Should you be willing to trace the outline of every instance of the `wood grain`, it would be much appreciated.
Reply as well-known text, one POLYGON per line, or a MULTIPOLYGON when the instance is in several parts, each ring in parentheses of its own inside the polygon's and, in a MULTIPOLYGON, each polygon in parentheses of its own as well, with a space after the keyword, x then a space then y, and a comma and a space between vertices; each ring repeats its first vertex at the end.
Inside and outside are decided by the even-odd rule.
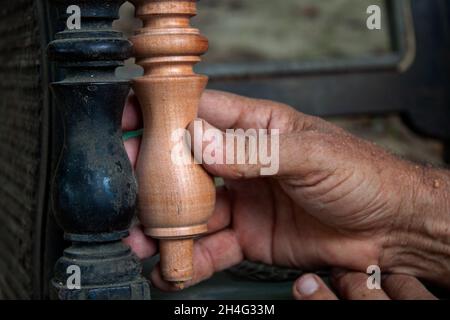
POLYGON ((207 77, 193 73, 193 66, 200 61, 199 57, 208 50, 208 41, 194 28, 190 26, 190 18, 196 14, 196 0, 140 0, 135 2, 137 17, 143 20, 143 26, 132 39, 138 64, 144 68, 144 76, 133 81, 133 88, 140 102, 143 111, 144 125, 144 134, 137 166, 137 174, 139 186, 139 217, 147 235, 160 239, 162 276, 168 281, 179 283, 192 279, 192 263, 193 239, 207 231, 207 221, 214 209, 215 195, 215 187, 211 177, 198 164, 194 164, 190 150, 183 150, 192 160, 190 164, 180 165, 172 162, 172 152, 178 142, 171 141, 174 130, 186 128, 190 122, 196 118, 201 95, 207 83, 207 77))

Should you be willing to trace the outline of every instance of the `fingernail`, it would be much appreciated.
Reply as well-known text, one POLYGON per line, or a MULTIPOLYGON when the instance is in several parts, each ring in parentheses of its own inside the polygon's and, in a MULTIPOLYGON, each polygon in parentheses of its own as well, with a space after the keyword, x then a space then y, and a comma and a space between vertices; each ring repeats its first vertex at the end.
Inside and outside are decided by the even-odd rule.
POLYGON ((313 294, 318 290, 319 286, 314 276, 310 275, 307 275, 303 277, 298 281, 296 286, 299 293, 304 296, 309 296, 313 294))

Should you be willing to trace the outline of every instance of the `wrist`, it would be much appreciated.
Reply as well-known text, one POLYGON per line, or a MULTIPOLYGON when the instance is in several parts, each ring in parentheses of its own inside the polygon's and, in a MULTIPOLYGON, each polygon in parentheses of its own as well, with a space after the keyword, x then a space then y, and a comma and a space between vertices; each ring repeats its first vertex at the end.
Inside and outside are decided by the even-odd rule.
POLYGON ((432 281, 438 281, 450 287, 450 175, 448 171, 436 169, 430 167, 408 164, 406 169, 408 172, 398 213, 398 217, 394 221, 384 244, 380 264, 385 272, 408 274, 432 281))

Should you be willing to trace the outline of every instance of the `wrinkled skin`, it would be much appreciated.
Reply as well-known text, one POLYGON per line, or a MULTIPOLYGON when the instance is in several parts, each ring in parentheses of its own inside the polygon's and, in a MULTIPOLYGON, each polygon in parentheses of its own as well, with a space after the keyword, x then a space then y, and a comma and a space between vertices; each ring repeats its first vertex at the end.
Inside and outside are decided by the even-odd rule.
POLYGON ((436 300, 436 297, 426 289, 424 285, 414 277, 405 275, 390 275, 383 277, 380 284, 381 288, 375 289, 369 289, 367 285, 368 275, 364 273, 339 270, 334 270, 330 279, 331 287, 328 287, 321 278, 313 274, 308 274, 301 277, 294 283, 292 292, 295 300, 336 300, 340 299, 355 300, 436 300))
MULTIPOLYGON (((429 188, 423 187, 423 191, 418 192, 419 185, 424 183, 423 168, 400 159, 369 142, 360 139, 321 119, 305 115, 285 105, 269 101, 251 99, 216 91, 205 91, 199 109, 199 118, 204 119, 203 128, 217 128, 222 131, 231 128, 280 129, 280 165, 278 174, 270 177, 260 177, 260 165, 203 165, 210 174, 224 178, 225 186, 218 188, 216 208, 209 222, 209 234, 196 241, 194 252, 194 279, 187 284, 191 285, 210 277, 213 273, 231 267, 244 259, 276 265, 309 270, 326 267, 337 267, 364 273, 369 265, 380 265, 384 272, 398 272, 439 281, 438 272, 427 274, 421 269, 415 270, 415 257, 398 262, 398 253, 405 252, 404 256, 412 256, 403 245, 411 240, 404 234, 423 233, 415 225, 418 204, 416 199, 418 194, 427 194, 429 188)), ((135 226, 126 241, 142 259, 155 254, 157 247, 155 241, 145 236, 139 226, 135 226)), ((142 127, 138 102, 132 95, 126 107, 123 124, 126 131, 142 127)), ((139 138, 125 142, 131 162, 135 165, 139 150, 139 138)), ((174 287, 162 280, 159 269, 155 268, 150 276, 153 284, 165 290, 174 290, 174 287)), ((189 127, 195 146, 202 143, 201 137, 195 136, 192 123, 189 127)), ((440 183, 440 189, 448 191, 448 180, 446 176, 440 183)), ((436 221, 447 221, 440 214, 436 221)), ((205 141, 204 146, 215 142, 205 141)), ((417 244, 421 248, 426 245, 417 244)))

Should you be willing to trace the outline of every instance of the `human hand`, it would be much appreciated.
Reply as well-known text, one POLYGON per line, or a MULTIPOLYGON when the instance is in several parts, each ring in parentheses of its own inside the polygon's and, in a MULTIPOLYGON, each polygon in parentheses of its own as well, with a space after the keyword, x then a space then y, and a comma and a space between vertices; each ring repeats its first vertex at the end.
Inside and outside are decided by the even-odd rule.
MULTIPOLYGON (((417 246, 404 246, 405 241, 412 242, 408 234, 414 234, 425 242, 429 240, 416 223, 418 212, 416 198, 419 192, 428 195, 428 188, 421 186, 424 168, 401 160, 373 144, 355 137, 343 130, 323 120, 302 114, 285 105, 268 101, 250 99, 216 91, 205 91, 199 109, 199 117, 207 121, 203 125, 205 129, 216 128, 223 130, 231 128, 280 129, 280 164, 278 173, 271 177, 260 177, 261 165, 238 165, 204 164, 205 169, 213 175, 223 177, 226 186, 218 188, 216 208, 209 224, 209 234, 196 241, 194 252, 194 277, 188 286, 210 277, 215 272, 231 267, 244 259, 276 265, 309 270, 331 266, 364 272, 371 265, 378 265, 386 272, 396 272, 423 276, 432 280, 439 273, 415 267, 418 262, 417 246), (406 259, 399 258, 398 253, 404 252, 406 259)), ((139 227, 135 227, 127 241, 141 259, 154 254, 156 250, 155 242, 144 235, 139 227)), ((139 128, 138 104, 132 99, 125 114, 125 129, 139 128)), ((155 268, 151 276, 153 284, 163 289, 176 289, 162 280, 159 269, 155 268)), ((131 160, 135 164, 139 146, 138 140, 131 140, 125 144, 131 160)), ((189 126, 194 139, 194 146, 202 143, 209 145, 214 142, 202 142, 202 137, 194 137, 193 126, 189 126)), ((442 189, 448 186, 448 180, 439 177, 442 189)), ((432 239, 434 235, 430 231, 427 236, 432 239)))
POLYGON ((314 274, 307 274, 302 276, 294 283, 292 291, 294 299, 299 300, 335 300, 339 299, 354 300, 436 300, 437 298, 431 293, 426 288, 419 280, 411 276, 403 275, 388 275, 382 278, 380 289, 369 289, 367 285, 368 275, 363 273, 339 270, 334 270, 330 277, 331 288, 327 286, 321 278, 314 274))

